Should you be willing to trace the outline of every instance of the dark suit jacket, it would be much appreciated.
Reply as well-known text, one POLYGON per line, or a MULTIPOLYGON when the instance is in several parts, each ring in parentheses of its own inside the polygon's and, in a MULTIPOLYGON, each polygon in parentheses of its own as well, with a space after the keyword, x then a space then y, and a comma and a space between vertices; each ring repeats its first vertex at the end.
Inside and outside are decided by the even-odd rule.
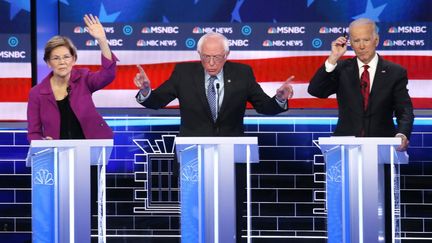
POLYGON ((223 69, 224 75, 224 98, 216 122, 213 121, 205 92, 204 70, 201 64, 198 62, 177 64, 170 78, 159 87, 152 91, 151 95, 141 105, 153 109, 158 109, 164 107, 177 97, 179 101, 181 121, 180 130, 180 136, 241 136, 244 131, 243 122, 247 101, 251 103, 257 112, 264 114, 271 115, 277 114, 284 111, 274 99, 265 94, 261 87, 256 81, 250 66, 242 64, 230 62, 226 62, 223 69))
POLYGON ((359 136, 364 128, 364 136, 385 137, 394 136, 398 133, 402 133, 409 138, 411 133, 414 119, 412 103, 406 86, 408 82, 406 69, 394 63, 387 61, 380 57, 378 63, 377 68, 369 98, 368 108, 364 112, 362 99, 357 59, 355 58, 339 61, 334 71, 330 73, 326 73, 324 65, 318 70, 310 82, 308 92, 312 95, 321 98, 326 98, 332 94, 336 94, 339 108, 338 123, 333 135, 340 136, 359 136), (393 116, 396 116, 398 125, 396 129, 393 121, 393 116))

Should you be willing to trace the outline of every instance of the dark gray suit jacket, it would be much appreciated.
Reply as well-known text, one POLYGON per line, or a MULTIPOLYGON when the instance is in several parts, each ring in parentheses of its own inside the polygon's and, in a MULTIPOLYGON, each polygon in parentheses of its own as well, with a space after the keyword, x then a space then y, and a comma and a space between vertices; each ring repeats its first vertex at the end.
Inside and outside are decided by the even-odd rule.
POLYGON ((156 89, 152 91, 151 95, 141 104, 147 108, 156 109, 163 108, 170 102, 178 97, 181 119, 180 132, 179 136, 239 136, 243 135, 244 129, 243 120, 247 102, 251 103, 258 113, 269 115, 274 115, 284 111, 274 99, 266 95, 260 86, 256 81, 250 66, 238 63, 230 62, 226 62, 223 68, 224 76, 224 98, 216 122, 213 121, 205 93, 204 70, 200 62, 198 62, 177 64, 169 79, 156 89))
POLYGON ((364 111, 362 98, 357 60, 355 57, 350 59, 339 61, 334 71, 330 73, 326 73, 324 65, 318 70, 310 82, 308 92, 312 95, 321 98, 326 98, 332 94, 336 94, 339 108, 338 123, 333 135, 340 136, 360 136, 364 128, 364 136, 383 137, 387 137, 394 136, 398 133, 402 133, 409 138, 412 130, 414 117, 412 103, 406 86, 408 82, 406 69, 394 63, 387 61, 380 57, 378 63, 377 68, 369 98, 368 109, 364 111), (394 115, 397 120, 397 127, 395 127, 393 120, 394 115))

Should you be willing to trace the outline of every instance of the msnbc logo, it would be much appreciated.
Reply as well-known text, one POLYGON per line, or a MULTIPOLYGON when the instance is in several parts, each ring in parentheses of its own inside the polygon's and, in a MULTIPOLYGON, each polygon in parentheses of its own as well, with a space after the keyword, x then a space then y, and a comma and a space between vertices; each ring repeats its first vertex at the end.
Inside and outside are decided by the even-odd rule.
POLYGON ((402 33, 407 34, 411 33, 422 34, 427 33, 427 26, 393 26, 388 29, 388 33, 402 33))
POLYGON ((277 31, 275 27, 272 27, 268 28, 267 34, 268 33, 269 34, 273 34, 277 33, 277 31))
POLYGON ((398 33, 398 29, 395 27, 393 26, 389 28, 388 33, 398 33))
POLYGON ((74 28, 74 33, 85 33, 85 29, 79 26, 78 26, 74 28))
POLYGON ((141 33, 151 33, 151 29, 148 27, 143 27, 141 31, 141 33))
POLYGON ((305 32, 305 27, 303 26, 278 26, 274 27, 269 27, 267 31, 268 34, 304 34, 305 32))

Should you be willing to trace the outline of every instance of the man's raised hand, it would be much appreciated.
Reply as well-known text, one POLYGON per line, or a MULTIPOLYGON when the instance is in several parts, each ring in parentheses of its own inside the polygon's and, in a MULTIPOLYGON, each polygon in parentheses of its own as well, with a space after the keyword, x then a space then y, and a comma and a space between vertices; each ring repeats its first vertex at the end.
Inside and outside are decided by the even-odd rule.
POLYGON ((139 89, 143 96, 147 96, 150 90, 150 81, 147 75, 144 70, 140 65, 136 65, 139 71, 136 75, 134 79, 135 86, 136 85, 139 89))

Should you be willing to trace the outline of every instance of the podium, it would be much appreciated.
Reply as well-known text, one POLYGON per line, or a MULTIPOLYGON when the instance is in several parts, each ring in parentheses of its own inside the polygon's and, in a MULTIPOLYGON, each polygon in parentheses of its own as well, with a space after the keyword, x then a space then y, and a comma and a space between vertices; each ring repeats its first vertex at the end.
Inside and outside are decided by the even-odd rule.
POLYGON ((72 243, 76 242, 85 243, 91 240, 91 206, 90 198, 91 194, 90 171, 90 165, 97 165, 98 171, 98 242, 106 242, 105 195, 105 177, 106 165, 113 146, 113 140, 109 139, 99 140, 32 140, 30 146, 27 158, 27 166, 31 166, 32 176, 32 242, 36 243, 43 242, 64 243, 68 242, 72 243))
POLYGON ((251 185, 250 178, 250 163, 258 161, 258 146, 256 137, 176 137, 176 149, 180 167, 181 209, 181 243, 215 243, 222 242, 227 243, 236 242, 236 208, 235 163, 246 163, 247 211, 247 238, 250 243, 251 229, 250 204, 251 200, 250 189, 251 185))
POLYGON ((408 155, 404 152, 398 152, 394 149, 401 144, 401 139, 393 137, 389 138, 367 137, 321 137, 319 141, 319 146, 323 153, 326 164, 327 213, 328 239, 328 243, 380 242, 400 242, 400 211, 399 180, 399 164, 408 164, 408 155), (391 219, 391 225, 392 239, 385 239, 385 202, 385 190, 389 190, 391 201, 391 215, 386 217, 391 219), (389 164, 390 178, 385 178, 384 164, 389 164), (389 180, 390 188, 385 188, 385 179, 389 180))

